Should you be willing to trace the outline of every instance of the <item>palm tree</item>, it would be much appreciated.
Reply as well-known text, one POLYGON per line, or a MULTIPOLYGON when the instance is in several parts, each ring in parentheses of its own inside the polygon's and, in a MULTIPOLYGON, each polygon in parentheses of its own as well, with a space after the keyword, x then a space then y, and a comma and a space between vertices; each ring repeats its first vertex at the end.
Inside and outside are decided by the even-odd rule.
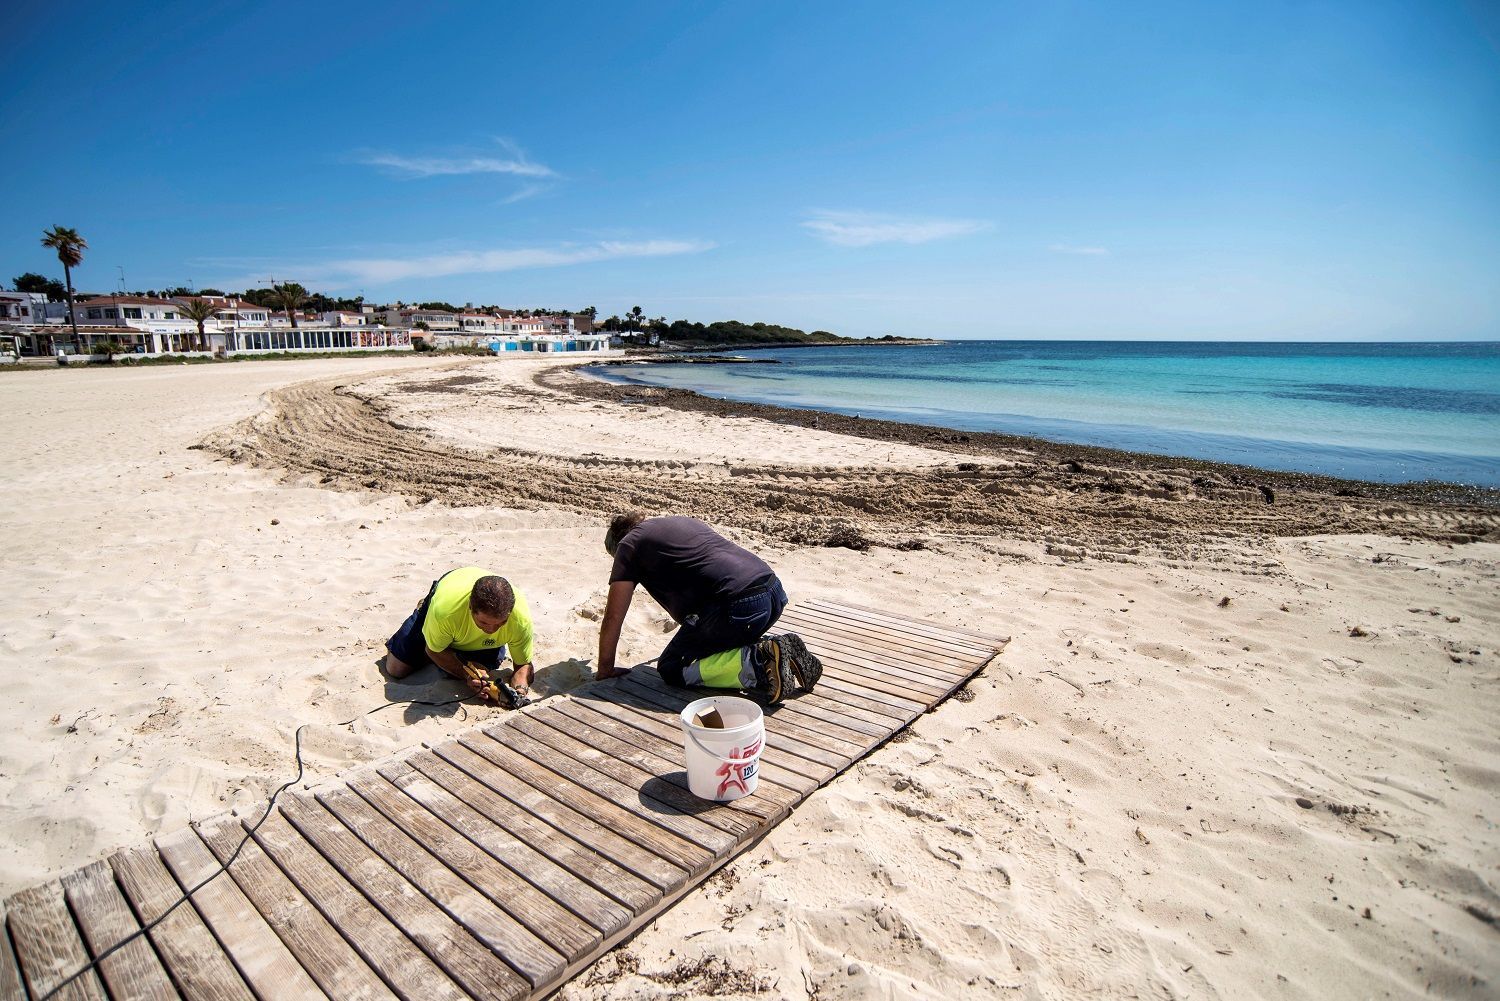
POLYGON ((638 305, 632 307, 629 314, 631 322, 634 324, 634 329, 639 330, 641 321, 643 316, 643 309, 638 305))
POLYGON ((75 346, 78 342, 79 338, 74 309, 74 296, 71 281, 71 268, 77 266, 81 263, 84 250, 89 249, 86 240, 73 229, 54 225, 50 230, 45 230, 41 245, 56 249, 57 255, 65 270, 65 285, 69 317, 75 346))
POLYGON ((297 315, 297 309, 309 299, 308 289, 298 283, 292 282, 287 282, 273 285, 272 289, 287 313, 292 328, 298 328, 297 315))
POLYGON ((206 322, 215 318, 218 308, 203 297, 183 300, 179 310, 183 317, 196 322, 198 333, 200 350, 207 350, 205 327, 206 322))

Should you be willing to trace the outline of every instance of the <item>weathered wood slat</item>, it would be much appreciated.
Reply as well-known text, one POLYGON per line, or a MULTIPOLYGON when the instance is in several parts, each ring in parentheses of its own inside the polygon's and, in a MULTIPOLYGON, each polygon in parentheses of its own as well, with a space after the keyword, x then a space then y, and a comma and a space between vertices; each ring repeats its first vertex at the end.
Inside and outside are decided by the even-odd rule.
POLYGON ((777 628, 785 626, 806 635, 806 631, 814 631, 856 652, 883 651, 891 654, 914 668, 919 668, 935 677, 950 679, 963 673, 962 665, 981 654, 957 649, 941 640, 930 639, 868 623, 854 623, 822 610, 812 609, 798 609, 785 617, 777 628))
MULTIPOLYGON (((680 740, 680 726, 675 713, 669 713, 630 693, 620 686, 596 686, 576 693, 573 699, 577 704, 613 717, 647 734, 668 740, 680 740)), ((776 776, 776 782, 804 794, 816 789, 820 782, 805 775, 794 765, 807 763, 802 759, 795 759, 775 747, 767 747, 763 752, 762 759, 776 776)))
POLYGON ((253 994, 190 903, 177 904, 182 897, 182 891, 153 848, 138 847, 117 853, 108 860, 121 887, 143 925, 162 919, 148 934, 179 991, 188 998, 215 1001, 219 999, 252 999, 253 994))
POLYGON ((107 996, 96 970, 90 969, 58 990, 68 977, 87 966, 91 959, 68 910, 60 882, 54 881, 18 892, 6 901, 7 921, 22 974, 32 997, 37 999, 57 989, 56 998, 106 1001, 107 996))
POLYGON ((426 846, 459 875, 565 954, 595 945, 604 936, 627 925, 633 913, 545 855, 469 810, 472 817, 457 816, 463 804, 408 768, 407 785, 427 786, 428 798, 449 807, 435 812, 392 782, 372 772, 352 776, 348 785, 395 823, 426 846), (538 906, 535 925, 525 908, 516 907, 501 889, 505 881, 490 879, 491 868, 501 866, 526 884, 525 896, 541 894, 547 903, 538 906), (444 816, 456 816, 461 826, 472 830, 484 822, 488 829, 476 832, 483 844, 445 822, 444 816), (555 939, 549 937, 553 921, 566 927, 555 939))
MULTIPOLYGON (((371 807, 438 858, 446 868, 517 921, 562 958, 598 944, 603 934, 501 861, 489 855, 383 779, 371 772, 350 777, 348 784, 371 807)), ((350 810, 341 802, 345 789, 320 798, 351 827, 362 822, 359 812, 350 810)), ((512 852, 535 860, 540 866, 546 859, 534 853, 512 852)), ((617 923, 622 927, 629 917, 620 909, 617 923)))
POLYGON ((191 903, 257 996, 263 999, 321 998, 326 997, 234 882, 191 828, 157 840, 157 850, 185 893, 206 879, 210 880, 192 893, 191 903))
POLYGON ((97 967, 112 998, 118 1000, 125 998, 160 1001, 179 997, 168 974, 146 936, 139 934, 141 926, 115 882, 113 872, 105 861, 97 861, 62 877, 62 884, 69 906, 91 956, 97 957, 123 942, 118 949, 99 962, 97 967))
MULTIPOLYGON (((672 738, 666 738, 634 726, 624 718, 636 715, 627 710, 604 703, 571 700, 557 707, 559 713, 567 716, 582 726, 601 735, 600 740, 606 735, 612 740, 627 745, 666 763, 664 777, 685 789, 689 786, 685 769, 685 752, 680 734, 672 738), (610 707, 615 712, 601 711, 601 707, 610 707)), ((780 783, 789 774, 767 762, 763 752, 756 795, 736 802, 746 803, 763 798, 774 804, 779 811, 789 811, 805 798, 806 793, 780 783)))
POLYGON ((818 631, 808 630, 802 634, 810 650, 819 655, 826 670, 831 664, 856 674, 854 680, 890 691, 905 692, 906 696, 924 704, 929 704, 952 688, 958 679, 947 677, 935 677, 914 668, 898 651, 856 647, 836 637, 830 637, 818 631))
MULTIPOLYGON (((603 932, 611 933, 616 911, 608 903, 615 900, 630 914, 639 914, 661 898, 661 890, 656 885, 574 837, 587 837, 581 831, 576 835, 551 826, 426 750, 404 761, 379 769, 383 776, 495 857, 505 859, 515 854, 514 844, 551 861, 560 872, 579 879, 577 889, 556 887, 551 876, 527 870, 528 878, 603 932)), ((674 876, 679 883, 686 871, 662 864, 660 878, 671 886, 674 876)), ((585 818, 577 817, 574 825, 581 826, 585 818)), ((642 851, 649 861, 656 858, 642 851)))
MULTIPOLYGON (((714 857, 721 857, 731 849, 736 840, 736 835, 708 823, 637 788, 556 751, 548 745, 537 741, 511 725, 483 736, 535 761, 580 788, 589 790, 662 830, 678 835, 712 853, 714 857)), ((466 736, 459 739, 467 745, 474 748, 481 738, 466 736)))
POLYGON ((976 655, 983 655, 985 651, 995 651, 1005 646, 1009 639, 945 622, 940 624, 845 601, 820 597, 799 603, 795 608, 808 607, 825 608, 845 613, 853 617, 860 615, 873 616, 885 621, 903 625, 909 628, 923 628, 946 638, 950 637, 957 641, 966 638, 972 642, 976 655))
MULTIPOLYGON (((823 664, 823 677, 842 680, 855 688, 856 692, 867 697, 882 695, 893 696, 904 701, 919 712, 942 696, 944 690, 939 685, 931 685, 907 679, 895 679, 883 673, 871 671, 869 663, 861 659, 829 652, 825 648, 818 653, 823 664)), ((816 649, 816 644, 808 644, 816 649)))
POLYGON ((558 754, 619 782, 625 789, 638 790, 637 799, 645 798, 664 807, 671 815, 695 819, 735 838, 756 826, 756 818, 746 817, 722 805, 704 803, 650 770, 614 756, 541 723, 541 719, 555 712, 550 707, 527 718, 509 721, 508 725, 486 729, 486 733, 498 740, 512 740, 520 733, 552 749, 552 754, 546 756, 548 764, 566 765, 558 754))
POLYGON ((1006 641, 822 600, 788 610, 781 627, 801 634, 825 667, 818 687, 768 709, 757 793, 725 804, 699 800, 689 792, 679 713, 704 691, 671 688, 650 668, 588 687, 303 794, 289 794, 259 825, 222 816, 129 852, 13 898, 0 944, 0 1001, 27 998, 27 979, 52 985, 168 910, 186 888, 204 885, 143 938, 127 944, 58 995, 81 998, 320 998, 363 1001, 513 1001, 542 997, 656 916, 767 831, 807 796, 967 681, 1006 641))
MULTIPOLYGON (((524 997, 532 984, 496 956, 487 944, 477 939, 462 924, 422 892, 413 892, 412 878, 386 861, 312 798, 293 796, 282 799, 279 812, 354 886, 469 993, 481 1001, 493 1001, 524 997)), ((528 947, 514 960, 523 967, 533 962, 534 951, 528 947)), ((480 934, 492 933, 493 925, 483 926, 480 934)), ((464 908, 464 913, 477 917, 479 912, 464 908)), ((414 851, 419 848, 407 841, 407 846, 414 851)))
POLYGON ((0 911, 0 1001, 27 1001, 21 973, 17 965, 4 913, 0 911))
POLYGON ((820 615, 814 613, 787 621, 786 625, 801 635, 816 653, 816 645, 838 650, 845 655, 862 657, 873 672, 899 680, 911 679, 933 684, 949 686, 967 676, 960 666, 967 662, 967 658, 941 653, 909 642, 902 638, 863 627, 846 629, 831 625, 820 615))
MULTIPOLYGON (((792 714, 782 718, 781 714, 774 711, 765 715, 766 730, 777 736, 776 744, 799 755, 837 769, 846 766, 853 756, 861 751, 861 746, 850 741, 826 735, 799 725, 792 714)), ((634 673, 634 684, 648 688, 681 703, 680 707, 703 696, 694 691, 672 688, 653 671, 644 671, 634 673)))
POLYGON ((249 836, 235 819, 223 816, 197 825, 196 830, 220 864, 227 863, 238 847, 240 852, 228 871, 238 886, 327 996, 340 1001, 391 1001, 395 996, 379 977, 253 840, 244 840, 249 836))
MULTIPOLYGON (((435 753, 559 829, 576 832, 603 853, 656 882, 662 869, 689 875, 708 867, 714 856, 691 842, 643 821, 595 793, 558 780, 557 776, 504 746, 487 739, 471 748, 455 741, 431 748, 435 753)), ((679 882, 668 882, 664 889, 675 887, 679 882)))
MULTIPOLYGON (((575 706, 569 707, 564 699, 547 717, 536 717, 579 739, 592 741, 604 752, 629 761, 685 791, 689 789, 684 750, 680 741, 672 743, 661 742, 654 746, 642 747, 639 732, 613 720, 601 719, 597 714, 575 706)), ((775 823, 803 798, 795 790, 781 786, 761 774, 760 780, 765 786, 763 794, 735 801, 726 805, 751 817, 757 822, 775 823)))
POLYGON ((411 940, 326 860, 279 812, 274 812, 252 833, 257 844, 381 978, 400 997, 409 1001, 420 1001, 428 997, 440 997, 448 1001, 464 1001, 468 996, 422 951, 411 948, 411 940))
POLYGON ((957 663, 983 656, 993 651, 994 645, 951 634, 945 635, 858 613, 839 612, 816 605, 803 605, 789 611, 789 616, 792 620, 817 622, 828 628, 853 637, 884 644, 895 644, 913 651, 924 651, 946 663, 957 663))
MULTIPOLYGON (((804 774, 821 775, 824 781, 847 763, 847 756, 801 739, 797 733, 783 729, 778 733, 779 739, 775 743, 778 748, 811 763, 812 767, 799 768, 804 774)), ((700 697, 699 693, 669 687, 654 671, 641 669, 622 679, 622 684, 639 692, 648 693, 666 707, 678 712, 690 702, 700 697)))
MULTIPOLYGON (((646 781, 655 791, 665 785, 672 786, 677 792, 662 789, 663 797, 706 820, 725 819, 725 829, 749 831, 769 820, 773 823, 780 819, 788 805, 786 790, 773 790, 753 803, 734 802, 708 807, 689 792, 685 773, 681 766, 652 752, 645 751, 612 735, 606 729, 594 729, 565 714, 557 707, 549 707, 546 712, 532 714, 529 723, 540 723, 556 731, 546 739, 560 737, 572 739, 575 758, 579 746, 616 764, 634 767, 646 776, 646 781)), ((536 736, 541 731, 527 730, 536 736)))

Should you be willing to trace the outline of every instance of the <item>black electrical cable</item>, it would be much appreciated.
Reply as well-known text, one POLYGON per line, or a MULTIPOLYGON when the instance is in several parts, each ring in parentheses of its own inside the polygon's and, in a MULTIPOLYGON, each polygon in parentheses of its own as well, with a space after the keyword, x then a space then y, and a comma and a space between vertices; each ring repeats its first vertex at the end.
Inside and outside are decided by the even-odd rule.
POLYGON ((273 792, 261 817, 247 829, 242 839, 228 858, 209 875, 178 898, 157 917, 126 937, 103 951, 83 967, 60 982, 35 1001, 48 1001, 66 986, 96 967, 104 960, 128 944, 149 932, 163 921, 178 907, 189 900, 193 894, 227 871, 237 858, 254 833, 268 818, 280 794, 300 782, 304 774, 304 764, 302 754, 302 735, 307 726, 318 725, 348 726, 364 717, 394 706, 409 705, 439 707, 466 702, 472 695, 443 701, 403 700, 389 702, 359 714, 350 720, 332 724, 301 724, 294 733, 294 744, 297 774, 273 792))

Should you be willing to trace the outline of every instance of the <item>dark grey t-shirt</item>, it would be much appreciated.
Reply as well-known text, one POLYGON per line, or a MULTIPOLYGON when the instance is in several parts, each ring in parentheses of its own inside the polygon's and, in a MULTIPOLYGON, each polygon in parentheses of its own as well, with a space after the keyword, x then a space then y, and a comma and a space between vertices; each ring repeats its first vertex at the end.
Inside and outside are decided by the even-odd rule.
POLYGON ((706 524, 690 517, 674 516, 646 519, 618 542, 610 582, 629 581, 639 584, 678 622, 684 622, 689 614, 700 614, 707 608, 738 595, 773 577, 772 569, 756 555, 717 534, 706 524))

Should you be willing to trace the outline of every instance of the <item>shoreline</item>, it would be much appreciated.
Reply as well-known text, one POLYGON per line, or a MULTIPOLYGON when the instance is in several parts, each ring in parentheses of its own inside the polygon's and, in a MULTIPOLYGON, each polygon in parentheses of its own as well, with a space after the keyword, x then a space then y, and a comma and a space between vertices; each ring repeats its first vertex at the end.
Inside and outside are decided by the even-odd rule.
POLYGON ((967 430, 877 418, 856 417, 829 410, 747 402, 705 395, 694 390, 615 382, 585 370, 622 364, 614 361, 592 360, 569 367, 586 377, 588 386, 610 387, 610 392, 559 383, 553 369, 537 374, 537 380, 550 388, 565 389, 582 398, 665 406, 681 411, 732 417, 755 417, 874 440, 933 446, 964 454, 983 455, 1027 451, 1062 462, 1075 461, 1121 466, 1139 470, 1198 470, 1276 489, 1310 491, 1338 496, 1366 497, 1449 507, 1500 510, 1500 487, 1485 487, 1439 481, 1378 482, 1311 473, 1276 470, 1212 460, 1139 452, 1000 432, 967 430))

